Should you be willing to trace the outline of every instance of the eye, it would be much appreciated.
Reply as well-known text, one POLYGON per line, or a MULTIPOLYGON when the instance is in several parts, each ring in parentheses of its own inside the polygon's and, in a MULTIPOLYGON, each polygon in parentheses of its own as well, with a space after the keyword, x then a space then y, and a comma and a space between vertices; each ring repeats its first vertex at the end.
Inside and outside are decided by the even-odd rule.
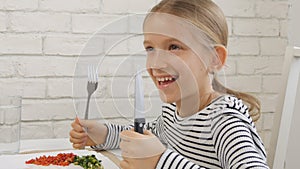
POLYGON ((148 47, 145 47, 145 50, 148 52, 154 51, 154 48, 150 46, 146 46, 148 47))
POLYGON ((169 47, 169 50, 178 50, 182 48, 177 45, 173 44, 172 43, 169 47))

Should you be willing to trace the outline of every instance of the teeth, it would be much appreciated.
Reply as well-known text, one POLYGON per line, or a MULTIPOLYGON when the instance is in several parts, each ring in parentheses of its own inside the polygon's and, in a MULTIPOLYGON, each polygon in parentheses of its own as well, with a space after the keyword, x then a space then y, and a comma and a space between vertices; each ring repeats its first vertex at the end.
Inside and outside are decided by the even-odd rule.
POLYGON ((172 80, 172 77, 163 77, 159 78, 159 76, 157 79, 159 82, 170 81, 172 80))

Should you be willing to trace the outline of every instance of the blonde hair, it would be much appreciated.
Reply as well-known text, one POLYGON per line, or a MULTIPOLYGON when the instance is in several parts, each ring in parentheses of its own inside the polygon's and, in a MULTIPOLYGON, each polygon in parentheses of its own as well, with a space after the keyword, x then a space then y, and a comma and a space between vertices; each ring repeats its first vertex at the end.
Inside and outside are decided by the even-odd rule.
MULTIPOLYGON (((151 12, 157 12, 171 14, 183 18, 187 20, 202 30, 211 41, 216 44, 220 44, 227 47, 228 37, 228 28, 227 24, 226 19, 222 11, 215 3, 210 0, 163 0, 151 9, 151 12)), ((249 111, 250 115, 254 121, 258 120, 260 116, 260 103, 258 99, 253 96, 249 94, 244 93, 229 89, 222 85, 214 75, 212 83, 214 90, 221 93, 225 93, 234 95, 247 103, 249 107, 249 111)))

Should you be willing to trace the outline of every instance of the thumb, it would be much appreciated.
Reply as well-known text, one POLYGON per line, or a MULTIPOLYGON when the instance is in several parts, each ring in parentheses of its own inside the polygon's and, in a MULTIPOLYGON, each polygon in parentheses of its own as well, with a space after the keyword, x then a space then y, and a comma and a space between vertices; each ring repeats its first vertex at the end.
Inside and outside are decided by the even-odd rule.
POLYGON ((80 121, 78 117, 75 118, 75 123, 80 124, 80 121))
POLYGON ((84 120, 82 120, 77 117, 75 119, 75 123, 81 126, 82 127, 83 127, 82 122, 84 120))

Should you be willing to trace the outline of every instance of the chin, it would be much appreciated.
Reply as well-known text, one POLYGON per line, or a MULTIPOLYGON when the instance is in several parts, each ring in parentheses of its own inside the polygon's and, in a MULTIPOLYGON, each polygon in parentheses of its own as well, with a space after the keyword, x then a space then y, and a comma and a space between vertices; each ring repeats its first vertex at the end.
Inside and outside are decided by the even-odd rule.
POLYGON ((164 93, 160 93, 160 100, 161 98, 162 102, 167 103, 173 103, 177 101, 174 97, 165 95, 164 93))

